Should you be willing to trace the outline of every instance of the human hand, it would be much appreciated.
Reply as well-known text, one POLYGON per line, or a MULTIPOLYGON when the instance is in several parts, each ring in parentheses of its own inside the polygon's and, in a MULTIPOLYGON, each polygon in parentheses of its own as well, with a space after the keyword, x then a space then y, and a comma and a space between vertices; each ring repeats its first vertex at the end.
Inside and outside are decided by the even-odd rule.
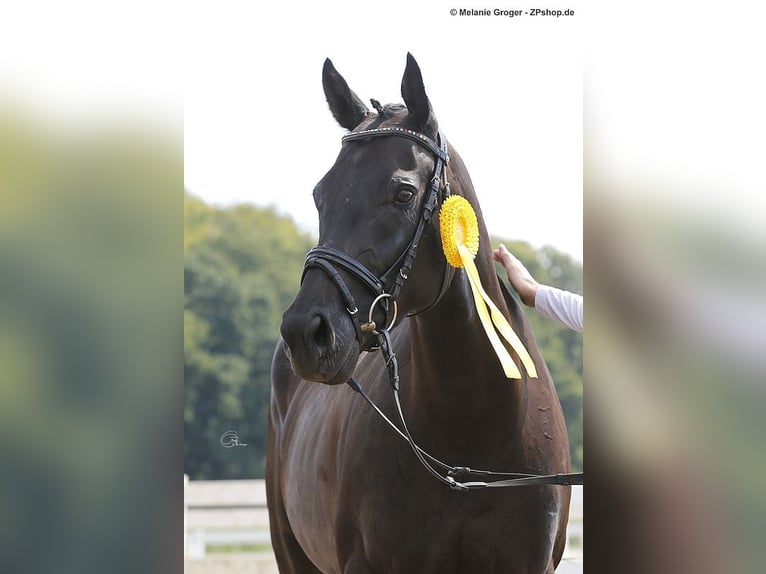
POLYGON ((500 244, 498 249, 493 252, 493 259, 501 263, 506 270, 510 283, 519 295, 523 303, 533 308, 535 304, 535 297, 539 284, 531 275, 521 262, 521 261, 511 254, 503 244, 500 244))

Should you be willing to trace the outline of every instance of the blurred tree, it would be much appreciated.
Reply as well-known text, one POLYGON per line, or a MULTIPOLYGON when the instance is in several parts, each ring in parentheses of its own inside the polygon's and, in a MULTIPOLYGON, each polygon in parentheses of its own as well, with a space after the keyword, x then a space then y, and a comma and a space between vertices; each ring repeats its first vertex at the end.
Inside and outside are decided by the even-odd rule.
POLYGON ((310 236, 300 232, 289 218, 278 215, 274 210, 242 205, 224 209, 209 206, 200 200, 185 194, 184 277, 185 305, 184 317, 185 433, 185 470, 194 479, 250 478, 263 476, 268 412, 270 361, 277 339, 281 313, 290 303, 298 286, 304 255, 315 242, 310 236), (226 431, 236 431, 247 448, 224 448, 218 441, 226 431))

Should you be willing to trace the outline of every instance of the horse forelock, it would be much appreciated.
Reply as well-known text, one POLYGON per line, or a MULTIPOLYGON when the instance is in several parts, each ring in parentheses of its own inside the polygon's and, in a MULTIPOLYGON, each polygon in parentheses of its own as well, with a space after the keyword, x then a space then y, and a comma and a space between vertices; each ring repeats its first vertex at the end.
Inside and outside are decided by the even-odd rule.
POLYGON ((370 101, 380 117, 384 118, 389 118, 398 111, 406 109, 406 106, 399 104, 389 104, 383 105, 376 99, 372 98, 370 101))
POLYGON ((416 124, 411 118, 410 113, 406 106, 402 104, 395 103, 380 106, 379 113, 375 114, 370 114, 352 131, 357 131, 387 127, 401 127, 424 133, 424 134, 436 140, 437 134, 423 129, 423 126, 416 124))
POLYGON ((372 129, 376 129, 380 127, 395 126, 401 126, 406 122, 407 112, 407 108, 401 104, 387 104, 381 107, 382 112, 371 116, 369 120, 364 121, 353 131, 372 129))

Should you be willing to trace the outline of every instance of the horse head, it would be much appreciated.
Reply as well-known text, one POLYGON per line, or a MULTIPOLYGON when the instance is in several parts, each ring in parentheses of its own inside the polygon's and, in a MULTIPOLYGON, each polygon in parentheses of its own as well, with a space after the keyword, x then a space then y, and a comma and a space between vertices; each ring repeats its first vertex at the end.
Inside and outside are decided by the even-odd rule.
POLYGON ((349 130, 335 163, 312 191, 319 218, 319 246, 309 253, 299 293, 282 317, 281 330, 293 371, 303 379, 330 384, 345 383, 354 371, 360 353, 374 346, 376 326, 393 324, 395 317, 416 313, 434 304, 453 275, 445 261, 438 233, 438 199, 449 190, 446 184, 446 147, 424 87, 421 72, 414 58, 409 53, 400 89, 405 104, 383 105, 372 99, 373 113, 348 86, 328 58, 323 67, 323 88, 331 112, 340 125, 349 130), (399 135, 404 137, 374 137, 380 135, 399 135))

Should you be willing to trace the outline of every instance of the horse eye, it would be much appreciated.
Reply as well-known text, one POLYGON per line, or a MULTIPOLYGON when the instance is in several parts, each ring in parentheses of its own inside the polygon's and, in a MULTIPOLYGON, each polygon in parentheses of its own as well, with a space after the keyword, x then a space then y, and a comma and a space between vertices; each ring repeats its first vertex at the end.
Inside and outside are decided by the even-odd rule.
POLYGON ((401 204, 405 204, 410 202, 414 196, 413 191, 409 189, 403 188, 398 191, 394 197, 394 201, 401 204))

